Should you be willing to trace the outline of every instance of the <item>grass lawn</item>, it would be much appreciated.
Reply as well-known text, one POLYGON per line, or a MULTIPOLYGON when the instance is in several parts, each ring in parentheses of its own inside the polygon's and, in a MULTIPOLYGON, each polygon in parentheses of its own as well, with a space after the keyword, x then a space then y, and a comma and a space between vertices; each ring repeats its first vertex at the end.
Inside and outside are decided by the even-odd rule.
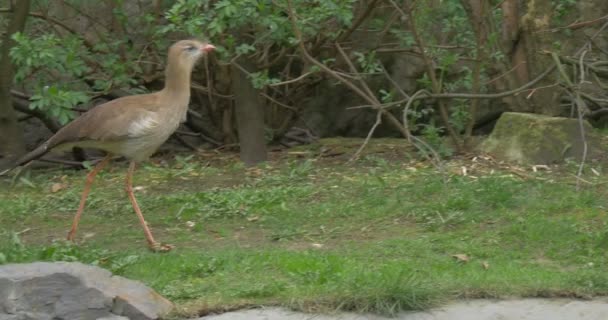
POLYGON ((419 160, 399 143, 391 140, 375 140, 358 162, 346 162, 361 140, 345 140, 272 154, 273 160, 264 165, 248 169, 241 167, 233 154, 201 154, 191 157, 160 158, 141 167, 135 174, 136 195, 157 240, 177 245, 170 253, 152 253, 147 251, 143 233, 123 191, 126 163, 116 163, 97 178, 81 221, 77 246, 63 243, 78 203, 86 172, 70 170, 36 170, 11 183, 10 177, 0 181, 0 263, 42 260, 77 260, 98 265, 124 276, 142 281, 179 305, 176 317, 253 305, 280 305, 302 310, 348 310, 390 314, 400 310, 425 308, 452 299, 467 297, 556 296, 588 297, 608 294, 608 239, 607 226, 608 186, 602 163, 588 163, 579 192, 575 185, 576 164, 535 171, 530 168, 509 167, 484 158, 463 157, 447 162, 444 173, 419 160))

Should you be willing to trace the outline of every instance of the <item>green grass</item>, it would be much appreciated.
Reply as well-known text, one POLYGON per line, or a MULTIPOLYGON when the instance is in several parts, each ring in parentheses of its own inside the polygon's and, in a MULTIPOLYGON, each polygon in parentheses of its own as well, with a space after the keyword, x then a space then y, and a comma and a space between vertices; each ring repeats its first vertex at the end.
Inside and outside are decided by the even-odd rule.
MULTIPOLYGON (((346 164, 343 158, 324 160, 284 158, 253 169, 245 169, 232 160, 206 166, 202 160, 180 158, 163 165, 148 164, 136 172, 135 185, 144 187, 136 195, 157 239, 178 246, 166 255, 147 252, 143 235, 123 190, 124 164, 116 165, 97 179, 81 222, 78 246, 61 242, 69 227, 82 188, 84 172, 64 171, 37 171, 0 190, 0 263, 42 260, 80 261, 96 264, 126 277, 141 280, 178 304, 181 316, 251 305, 281 305, 303 310, 346 310, 391 314, 400 310, 421 309, 452 299, 465 297, 554 296, 586 297, 608 294, 606 208, 608 204, 603 177, 584 177, 597 184, 577 191, 568 174, 569 168, 553 173, 531 173, 528 180, 499 169, 474 172, 474 176, 440 175, 431 167, 412 162, 405 163, 380 155, 369 156, 354 164, 346 164), (53 194, 51 186, 59 182, 66 188, 53 194), (469 262, 455 260, 455 254, 466 254, 469 262)), ((449 167, 457 168, 468 163, 458 162, 449 167)))

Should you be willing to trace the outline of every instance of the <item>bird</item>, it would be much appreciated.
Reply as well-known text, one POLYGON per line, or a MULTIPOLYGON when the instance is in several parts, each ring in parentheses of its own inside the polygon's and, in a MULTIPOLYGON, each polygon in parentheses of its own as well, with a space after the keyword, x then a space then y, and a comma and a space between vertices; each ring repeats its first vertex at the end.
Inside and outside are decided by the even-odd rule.
POLYGON ((192 70, 201 57, 215 50, 215 46, 210 43, 197 40, 179 40, 170 46, 165 71, 165 81, 163 89, 156 92, 122 97, 99 105, 84 113, 64 126, 45 142, 13 163, 11 167, 0 174, 3 174, 17 167, 25 165, 53 150, 69 150, 74 147, 97 149, 106 152, 106 156, 87 174, 79 205, 66 240, 74 241, 80 219, 85 207, 86 201, 95 177, 111 160, 114 156, 122 156, 130 160, 125 181, 125 190, 142 227, 149 248, 154 251, 170 251, 174 246, 157 242, 146 222, 133 192, 132 179, 137 163, 145 161, 162 145, 186 118, 190 99, 190 87, 192 70))

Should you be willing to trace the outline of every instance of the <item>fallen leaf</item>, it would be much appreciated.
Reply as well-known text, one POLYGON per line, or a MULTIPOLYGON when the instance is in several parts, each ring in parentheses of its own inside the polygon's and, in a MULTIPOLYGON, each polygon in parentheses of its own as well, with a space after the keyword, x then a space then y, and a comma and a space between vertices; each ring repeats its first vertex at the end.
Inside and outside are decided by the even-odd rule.
POLYGON ((548 170, 546 171, 550 170, 550 167, 546 165, 533 165, 532 168, 533 172, 538 172, 538 170, 542 169, 544 170, 548 170))
POLYGON ((258 220, 259 220, 259 216, 250 216, 252 217, 248 217, 247 220, 250 222, 254 222, 258 220))
POLYGON ((314 243, 313 242, 312 247, 317 248, 322 248, 323 246, 323 244, 318 243, 314 243))
POLYGON ((490 267, 488 262, 487 261, 483 261, 481 264, 481 266, 482 266, 484 270, 488 270, 489 268, 490 267))
POLYGON ((90 233, 85 233, 83 236, 84 240, 85 239, 91 238, 95 236, 95 233, 88 232, 90 233))
POLYGON ((467 263, 470 259, 470 257, 468 255, 464 254, 455 254, 451 256, 456 259, 458 262, 467 263))
POLYGON ((67 184, 61 183, 54 183, 51 187, 51 192, 54 193, 55 193, 67 188, 67 184))
POLYGON ((188 228, 192 228, 196 225, 195 222, 191 221, 187 221, 186 224, 186 225, 188 228))

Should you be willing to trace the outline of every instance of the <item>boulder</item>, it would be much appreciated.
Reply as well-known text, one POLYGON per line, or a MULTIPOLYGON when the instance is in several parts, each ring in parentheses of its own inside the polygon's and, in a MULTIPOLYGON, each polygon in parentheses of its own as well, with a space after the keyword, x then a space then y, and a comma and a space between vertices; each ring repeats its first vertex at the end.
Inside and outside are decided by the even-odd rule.
POLYGON ((15 320, 52 320, 130 319, 137 320, 157 319, 172 309, 172 303, 141 283, 118 276, 113 276, 109 271, 96 267, 74 262, 37 262, 28 264, 12 264, 0 266, 0 320, 15 320))
MULTIPOLYGON (((480 145, 481 151, 493 155, 498 159, 521 164, 546 165, 560 163, 569 158, 580 160, 583 154, 583 142, 578 119, 559 117, 552 117, 543 115, 524 113, 506 112, 501 115, 491 135, 480 145)), ((588 148, 587 153, 589 159, 599 155, 600 139, 587 121, 583 121, 583 125, 588 148)))

